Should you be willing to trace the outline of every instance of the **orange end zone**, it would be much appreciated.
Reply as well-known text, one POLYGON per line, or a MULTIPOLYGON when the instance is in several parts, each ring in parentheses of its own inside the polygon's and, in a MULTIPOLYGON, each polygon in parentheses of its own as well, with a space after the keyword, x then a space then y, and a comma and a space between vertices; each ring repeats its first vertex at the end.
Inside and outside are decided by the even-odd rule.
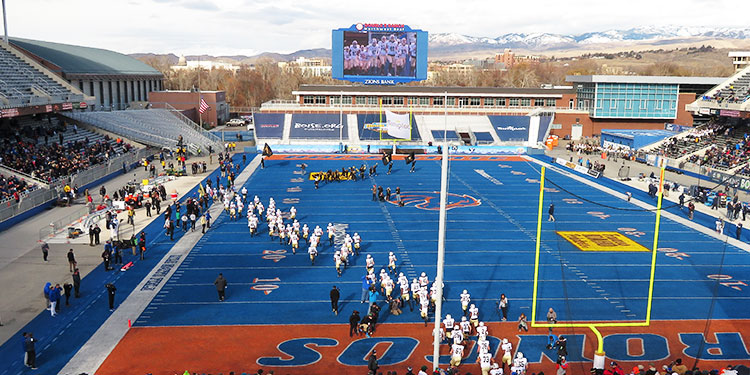
MULTIPOLYGON (((382 155, 364 154, 275 154, 265 159, 268 160, 381 160, 382 155)), ((512 155, 452 155, 449 160, 464 161, 526 161, 522 156, 512 155)), ((416 160, 440 160, 442 156, 435 154, 431 155, 416 155, 416 160)), ((393 159, 396 160, 402 160, 408 155, 396 154, 393 159)))
MULTIPOLYGON (((381 324, 372 338, 359 337, 349 338, 347 325, 306 325, 151 327, 139 327, 131 329, 97 371, 98 375, 134 374, 168 375, 190 373, 255 373, 259 367, 280 374, 327 375, 331 374, 360 375, 366 371, 366 358, 373 348, 381 360, 381 371, 395 370, 404 373, 407 365, 416 370, 423 365, 431 366, 424 356, 432 354, 431 325, 412 324, 381 324)), ((688 367, 692 367, 699 349, 703 354, 698 366, 703 369, 719 369, 729 364, 750 364, 750 355, 745 348, 750 347, 750 321, 712 320, 705 344, 701 346, 705 321, 653 321, 652 327, 614 328, 599 329, 604 336, 607 359, 617 361, 626 371, 639 364, 655 363, 660 371, 661 365, 680 357, 688 367)), ((507 338, 513 343, 513 351, 521 350, 529 360, 529 373, 543 371, 554 374, 554 352, 544 349, 548 339, 545 328, 518 333, 515 323, 489 323, 490 336, 498 339, 507 338)), ((569 373, 588 373, 596 344, 594 335, 588 330, 555 329, 555 334, 565 334, 568 340, 569 373)), ((463 362, 461 372, 481 373, 478 364, 463 362)), ((476 358, 473 340, 465 352, 466 357, 476 358)), ((500 363, 503 353, 497 351, 494 359, 500 363)), ((448 345, 442 345, 441 354, 448 354, 448 345)))

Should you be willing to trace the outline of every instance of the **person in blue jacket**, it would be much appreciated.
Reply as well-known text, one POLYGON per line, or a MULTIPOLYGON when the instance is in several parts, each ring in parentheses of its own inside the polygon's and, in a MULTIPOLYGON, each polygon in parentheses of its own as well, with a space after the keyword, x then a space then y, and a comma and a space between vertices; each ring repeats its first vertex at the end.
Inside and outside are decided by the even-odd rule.
POLYGON ((22 339, 22 348, 24 355, 24 359, 23 363, 28 367, 28 363, 27 358, 28 354, 26 351, 26 344, 27 332, 24 332, 23 331, 21 341, 22 339))
POLYGON ((362 286, 361 303, 365 303, 368 299, 368 294, 370 286, 370 281, 366 274, 361 277, 362 282, 362 286))
POLYGON ((52 287, 51 283, 49 282, 47 282, 44 287, 43 289, 43 293, 46 301, 46 309, 49 310, 50 308, 50 300, 49 298, 50 290, 52 287))
POLYGON ((60 300, 61 294, 61 288, 59 284, 56 284, 56 286, 50 289, 49 293, 50 307, 51 316, 54 317, 58 314, 56 312, 58 301, 60 300))

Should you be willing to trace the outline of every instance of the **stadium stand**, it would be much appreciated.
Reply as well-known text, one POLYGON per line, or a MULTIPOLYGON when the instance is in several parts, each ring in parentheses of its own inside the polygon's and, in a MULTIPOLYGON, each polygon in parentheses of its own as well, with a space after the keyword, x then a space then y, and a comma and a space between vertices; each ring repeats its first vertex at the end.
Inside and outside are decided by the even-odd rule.
POLYGON ((104 112, 83 112, 65 113, 64 115, 73 120, 88 124, 150 146, 174 148, 177 144, 178 137, 182 136, 190 152, 196 154, 207 150, 211 147, 217 151, 223 147, 218 137, 203 130, 177 112, 164 109, 149 109, 147 110, 135 110, 104 112))
POLYGON ((34 105, 42 105, 52 103, 79 101, 84 100, 83 95, 75 94, 22 59, 14 54, 6 44, 0 44, 0 107, 16 107, 34 105))
POLYGON ((0 204, 4 203, 10 200, 17 202, 19 202, 22 195, 38 188, 38 185, 29 182, 24 179, 19 178, 15 176, 6 176, 0 173, 0 204))
POLYGON ((727 104, 746 104, 750 98, 750 66, 741 70, 725 81, 699 97, 697 101, 688 106, 688 110, 695 111, 702 106, 725 108, 727 104))
POLYGON ((13 136, 5 136, 0 139, 2 146, 2 165, 47 182, 52 182, 58 178, 72 175, 130 150, 132 146, 123 142, 118 142, 106 136, 72 126, 67 126, 56 119, 49 123, 28 118, 21 121, 11 121, 11 128, 17 128, 13 136), (33 138, 22 136, 20 130, 21 126, 31 130, 33 138), (44 133, 43 141, 38 135, 44 133))

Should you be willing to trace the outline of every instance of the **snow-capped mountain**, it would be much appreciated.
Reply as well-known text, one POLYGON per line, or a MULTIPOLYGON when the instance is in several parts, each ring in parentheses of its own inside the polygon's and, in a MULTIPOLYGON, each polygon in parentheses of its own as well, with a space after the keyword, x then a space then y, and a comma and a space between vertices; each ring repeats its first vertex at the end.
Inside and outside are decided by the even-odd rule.
POLYGON ((451 33, 440 33, 430 34, 429 39, 430 47, 435 49, 500 48, 521 48, 533 50, 546 50, 595 44, 610 43, 652 41, 676 38, 696 38, 739 39, 750 39, 750 28, 665 26, 661 27, 646 26, 622 30, 611 30, 573 35, 566 35, 546 33, 511 33, 502 35, 495 38, 485 37, 476 37, 451 33))

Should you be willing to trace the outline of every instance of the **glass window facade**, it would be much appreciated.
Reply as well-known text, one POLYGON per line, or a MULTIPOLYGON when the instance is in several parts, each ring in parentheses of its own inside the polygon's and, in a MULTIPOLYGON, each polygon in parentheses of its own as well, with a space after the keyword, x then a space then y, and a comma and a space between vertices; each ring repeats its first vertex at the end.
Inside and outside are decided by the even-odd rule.
POLYGON ((313 96, 308 95, 303 97, 303 103, 306 104, 326 104, 326 97, 324 96, 317 96, 313 95, 313 96))
POLYGON ((588 110, 591 116, 597 118, 635 119, 639 118, 650 119, 675 119, 677 115, 677 107, 679 88, 676 84, 640 83, 587 83, 577 86, 579 109, 588 110))

